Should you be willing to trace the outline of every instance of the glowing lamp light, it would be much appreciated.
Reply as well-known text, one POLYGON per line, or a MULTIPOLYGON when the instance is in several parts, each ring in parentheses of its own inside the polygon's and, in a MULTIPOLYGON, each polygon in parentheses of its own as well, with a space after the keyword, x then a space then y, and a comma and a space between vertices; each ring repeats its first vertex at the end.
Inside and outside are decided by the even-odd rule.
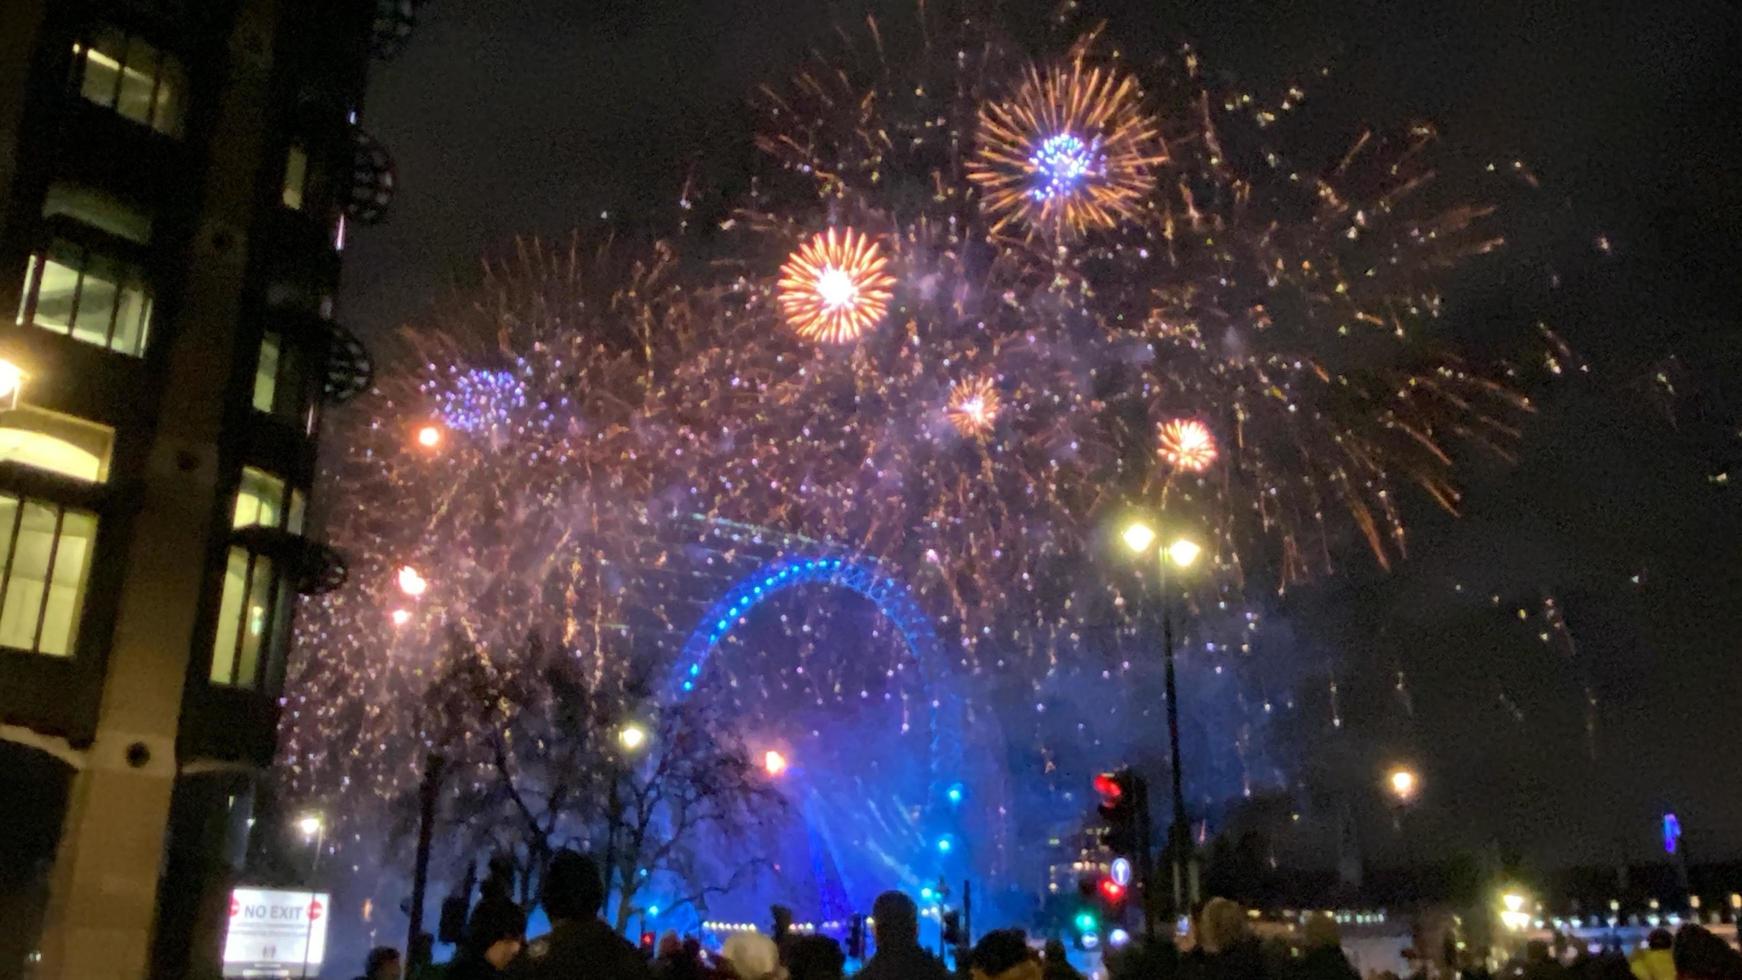
POLYGON ((8 409, 17 407, 27 375, 19 365, 8 359, 0 358, 0 400, 8 409))
POLYGON ((628 751, 636 751, 646 744, 648 737, 647 729, 637 723, 629 723, 620 728, 616 737, 621 747, 628 751))
POLYGON ((1168 560, 1178 568, 1188 568, 1197 560, 1202 550, 1198 544, 1190 539, 1182 537, 1171 543, 1166 550, 1168 560))
POLYGON ((946 855, 952 853, 954 846, 954 841, 949 835, 939 836, 935 844, 938 853, 946 855))
POLYGON ((395 609, 390 614, 390 620, 395 627, 403 627, 411 620, 411 614, 408 610, 402 609, 395 609))
POLYGON ((1399 766, 1391 770, 1387 777, 1387 785, 1392 796, 1401 803, 1408 803, 1415 798, 1419 790, 1419 776, 1411 768, 1399 766))
POLYGON ((763 756, 763 767, 769 776, 778 776, 784 773, 788 766, 788 761, 781 752, 770 749, 763 756))
POLYGON ((1500 914, 1502 924, 1510 930, 1521 931, 1529 927, 1531 918, 1525 909, 1526 897, 1517 891, 1505 892, 1501 897, 1502 908, 1500 914))
POLYGON ((1124 529, 1121 536, 1124 543, 1130 551, 1136 554, 1141 554, 1146 552, 1156 539, 1156 532, 1146 524, 1140 521, 1134 521, 1124 529))
POLYGON ((953 805, 959 805, 965 799, 965 787, 960 783, 955 783, 949 787, 946 793, 946 797, 949 803, 953 805))
POLYGON ((397 573, 397 583, 400 590, 406 595, 413 598, 422 596, 427 589, 427 582, 415 568, 409 565, 400 567, 397 573))
POLYGON ((1118 948, 1126 946, 1130 941, 1131 937, 1129 932, 1125 929, 1116 927, 1109 932, 1108 939, 1108 943, 1111 947, 1118 948))
POLYGON ((318 815, 310 814, 299 818, 297 825, 299 830, 305 838, 313 838, 322 830, 323 824, 322 818, 318 815))
POLYGON ((426 424, 418 429, 415 438, 418 445, 426 449, 435 449, 439 447, 443 439, 442 429, 438 426, 433 424, 426 424))
POLYGON ((930 886, 923 886, 920 892, 920 898, 922 902, 929 903, 935 900, 936 896, 935 890, 930 886))
POLYGON ((1174 419, 1161 423, 1158 427, 1157 451, 1162 460, 1175 469, 1191 473, 1201 473, 1207 470, 1218 456, 1215 437, 1204 424, 1194 419, 1174 419))

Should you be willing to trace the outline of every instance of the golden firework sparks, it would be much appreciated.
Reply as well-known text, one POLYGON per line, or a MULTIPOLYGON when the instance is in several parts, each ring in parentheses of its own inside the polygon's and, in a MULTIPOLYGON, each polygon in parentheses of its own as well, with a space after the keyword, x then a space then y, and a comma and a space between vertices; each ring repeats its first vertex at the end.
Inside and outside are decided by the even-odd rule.
POLYGON ((957 382, 951 389, 948 402, 947 414, 951 423, 964 436, 972 438, 982 438, 989 434, 996 422, 1001 406, 998 390, 990 378, 978 377, 957 382))
POLYGON ((895 280, 884 272, 888 260, 874 239, 851 229, 832 229, 817 234, 793 253, 782 269, 779 284, 779 305, 788 322, 803 339, 827 343, 848 343, 878 323, 886 312, 895 280))
POLYGON ((1043 69, 1030 66, 1010 99, 988 103, 980 110, 975 150, 967 174, 983 193, 982 207, 994 220, 994 233, 1019 220, 1033 231, 1076 232, 1110 228, 1136 214, 1155 187, 1154 168, 1168 159, 1156 122, 1141 109, 1141 92, 1134 78, 1103 68, 1086 67, 1080 58, 1043 69))
POLYGON ((1164 461, 1176 469, 1187 472, 1200 473, 1208 469, 1217 457, 1217 448, 1214 436, 1204 424, 1194 419, 1174 419, 1160 424, 1158 428, 1158 453, 1164 461))

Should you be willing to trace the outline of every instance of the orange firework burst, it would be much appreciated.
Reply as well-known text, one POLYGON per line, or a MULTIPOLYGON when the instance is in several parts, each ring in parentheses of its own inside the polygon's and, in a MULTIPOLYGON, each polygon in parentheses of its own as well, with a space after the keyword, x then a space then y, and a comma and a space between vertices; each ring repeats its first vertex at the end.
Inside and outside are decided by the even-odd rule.
POLYGON ((1079 231, 1110 228, 1135 214, 1155 187, 1154 167, 1168 158, 1155 121, 1142 111, 1140 91, 1134 78, 1102 68, 1088 68, 1080 58, 1044 69, 1030 67, 1011 98, 984 104, 979 115, 976 145, 967 175, 983 190, 983 207, 995 220, 994 233, 1018 219, 1034 230, 1079 231))
POLYGON ((794 252, 782 269, 779 284, 779 304, 788 322, 802 338, 828 343, 850 342, 878 323, 887 310, 894 279, 883 272, 888 261, 874 239, 850 229, 832 229, 819 233, 794 252))
POLYGON ((1213 434, 1204 424, 1194 419, 1175 419, 1160 424, 1158 428, 1158 453, 1165 462, 1179 470, 1195 473, 1200 473, 1208 469, 1217 457, 1217 446, 1213 434))
POLYGON ((989 378, 981 377, 962 381, 955 384, 950 391, 947 413, 949 420, 962 435, 973 438, 982 438, 989 433, 996 422, 1001 405, 997 388, 989 378))

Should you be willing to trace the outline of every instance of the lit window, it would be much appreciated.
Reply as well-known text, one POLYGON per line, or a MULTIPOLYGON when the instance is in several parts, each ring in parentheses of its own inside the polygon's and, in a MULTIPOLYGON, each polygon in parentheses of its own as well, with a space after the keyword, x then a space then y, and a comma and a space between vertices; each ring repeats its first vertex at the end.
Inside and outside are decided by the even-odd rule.
POLYGON ((306 150, 300 145, 293 144, 288 148, 282 192, 282 202, 285 207, 301 211, 304 205, 308 170, 308 158, 306 150))
POLYGON ((49 187, 45 195, 42 213, 45 218, 64 216, 112 235, 144 245, 150 244, 152 228, 151 216, 101 191, 75 184, 57 182, 49 187))
POLYGON ((63 241, 28 259, 25 288, 18 321, 131 356, 143 355, 152 313, 152 297, 139 269, 63 241))
POLYGON ((233 517, 233 527, 262 526, 282 529, 300 535, 303 525, 305 503, 302 491, 292 488, 287 494, 285 481, 271 474, 252 467, 244 467, 236 498, 233 517))
POLYGON ((268 330, 263 337, 258 356, 253 390, 252 405, 255 410, 296 421, 302 414, 307 384, 304 369, 307 361, 302 349, 277 332, 268 330))
POLYGON ((0 547, 4 547, 4 563, 0 570, 0 645, 55 656, 70 655, 75 645, 98 523, 96 515, 50 502, 0 494, 0 547))
POLYGON ((113 429, 93 423, 31 407, 21 407, 0 413, 0 461, 18 463, 87 482, 101 483, 106 480, 114 434, 113 429))
POLYGON ((258 358, 252 398, 253 409, 270 414, 274 409, 281 355, 281 336, 275 332, 267 332, 262 339, 258 358))
POLYGON ((185 73, 177 60, 137 37, 130 38, 116 30, 106 28, 100 31, 89 46, 74 44, 75 69, 80 94, 90 102, 116 111, 119 115, 171 136, 180 136, 187 87, 185 73))
POLYGON ((280 626, 287 597, 280 578, 281 569, 272 559, 240 547, 233 547, 228 550, 209 677, 213 683, 229 686, 257 688, 269 673, 263 667, 276 664, 279 650, 282 646, 280 626))

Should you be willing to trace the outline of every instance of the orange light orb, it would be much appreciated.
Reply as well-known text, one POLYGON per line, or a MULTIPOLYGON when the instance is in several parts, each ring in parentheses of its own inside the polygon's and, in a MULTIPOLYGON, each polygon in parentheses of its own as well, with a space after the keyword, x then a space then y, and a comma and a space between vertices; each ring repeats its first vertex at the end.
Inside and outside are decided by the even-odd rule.
POLYGON ((981 377, 962 381, 953 386, 950 392, 947 413, 949 420, 962 435, 972 438, 982 438, 990 432, 995 424, 1001 407, 1001 401, 995 384, 988 378, 981 377))
POLYGON ((777 301, 788 323, 803 339, 825 343, 848 343, 876 325, 887 311, 894 279, 884 272, 888 261, 874 240, 851 229, 831 229, 818 234, 796 250, 782 268, 777 301))
POLYGON ((416 441, 419 446, 428 449, 434 449, 439 447, 443 437, 441 428, 433 424, 426 424, 418 429, 416 436, 416 441))
POLYGON ((1175 419, 1160 424, 1158 428, 1158 453, 1164 461, 1174 468, 1187 472, 1202 473, 1217 459, 1217 446, 1214 436, 1204 424, 1194 419, 1175 419))
POLYGON ((765 771, 771 776, 779 776, 787 769, 788 763, 783 754, 778 751, 770 749, 766 752, 763 759, 765 771))

